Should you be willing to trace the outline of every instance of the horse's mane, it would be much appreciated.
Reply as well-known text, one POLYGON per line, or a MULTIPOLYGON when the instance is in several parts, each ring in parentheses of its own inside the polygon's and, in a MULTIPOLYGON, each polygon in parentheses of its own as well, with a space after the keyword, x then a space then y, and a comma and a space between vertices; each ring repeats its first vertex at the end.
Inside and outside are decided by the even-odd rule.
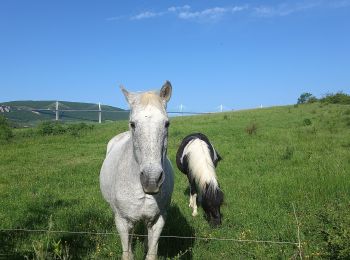
POLYGON ((188 161, 188 165, 190 177, 195 180, 197 185, 201 191, 204 191, 208 185, 215 189, 218 185, 215 171, 215 167, 211 158, 209 149, 207 144, 203 141, 199 139, 193 139, 185 148, 183 153, 187 155, 188 161))
POLYGON ((149 91, 141 94, 140 99, 140 104, 145 107, 149 105, 155 106, 156 107, 160 109, 164 109, 164 105, 162 100, 158 93, 154 91, 149 91))

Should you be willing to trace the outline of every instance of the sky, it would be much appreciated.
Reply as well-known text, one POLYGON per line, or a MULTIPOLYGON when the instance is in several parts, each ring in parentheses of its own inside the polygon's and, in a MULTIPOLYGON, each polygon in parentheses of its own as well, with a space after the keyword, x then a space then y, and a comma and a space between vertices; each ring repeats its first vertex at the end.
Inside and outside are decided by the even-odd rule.
POLYGON ((224 111, 281 105, 294 104, 302 92, 309 92, 318 97, 340 91, 350 93, 350 0, 318 0, 216 1, 176 1, 154 0, 147 1, 85 0, 54 0, 50 1, 24 0, 0 0, 0 102, 19 100, 55 100, 100 103, 124 108, 128 106, 119 88, 121 83, 130 91, 141 91, 161 88, 166 79, 173 85, 172 97, 168 105, 168 111, 177 111, 182 103, 185 111, 205 112, 218 111, 222 104, 224 111))

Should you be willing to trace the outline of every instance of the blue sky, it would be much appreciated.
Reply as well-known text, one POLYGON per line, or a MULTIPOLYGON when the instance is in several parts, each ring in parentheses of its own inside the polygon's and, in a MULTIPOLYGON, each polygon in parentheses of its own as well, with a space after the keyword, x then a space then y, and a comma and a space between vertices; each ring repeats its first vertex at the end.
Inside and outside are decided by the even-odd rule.
POLYGON ((186 110, 197 111, 215 111, 222 104, 225 109, 241 109, 265 106, 293 104, 302 92, 310 92, 319 97, 327 93, 341 91, 350 93, 350 0, 325 0, 245 1, 241 0, 233 1, 107 1, 61 1, 0 0, 0 101, 23 100, 57 100, 95 102, 127 108, 126 103, 118 87, 120 83, 132 91, 160 88, 165 80, 171 80, 173 87, 173 96, 168 106, 169 110, 177 110, 182 103, 186 110))

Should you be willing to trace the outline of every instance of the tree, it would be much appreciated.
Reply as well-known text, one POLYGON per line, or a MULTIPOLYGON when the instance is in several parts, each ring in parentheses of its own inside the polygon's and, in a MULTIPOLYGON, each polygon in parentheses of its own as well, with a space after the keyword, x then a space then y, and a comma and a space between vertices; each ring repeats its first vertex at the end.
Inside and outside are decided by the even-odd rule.
POLYGON ((302 93, 298 99, 297 104, 313 103, 313 102, 317 101, 316 97, 314 97, 311 93, 305 92, 303 93, 302 93))

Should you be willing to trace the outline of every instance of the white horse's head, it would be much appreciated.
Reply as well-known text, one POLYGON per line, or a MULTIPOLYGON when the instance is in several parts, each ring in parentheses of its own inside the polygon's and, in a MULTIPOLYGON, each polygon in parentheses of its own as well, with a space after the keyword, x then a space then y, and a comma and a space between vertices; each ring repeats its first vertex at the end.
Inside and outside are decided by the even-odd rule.
POLYGON ((165 159, 167 150, 167 144, 169 121, 166 111, 166 106, 171 96, 172 88, 170 81, 166 81, 159 92, 153 91, 138 93, 130 93, 123 87, 121 87, 122 90, 130 107, 130 120, 129 125, 132 136, 132 139, 135 157, 140 167, 140 178, 143 189, 145 193, 153 194, 158 193, 161 186, 164 180, 165 176, 163 169, 163 163, 165 159))

